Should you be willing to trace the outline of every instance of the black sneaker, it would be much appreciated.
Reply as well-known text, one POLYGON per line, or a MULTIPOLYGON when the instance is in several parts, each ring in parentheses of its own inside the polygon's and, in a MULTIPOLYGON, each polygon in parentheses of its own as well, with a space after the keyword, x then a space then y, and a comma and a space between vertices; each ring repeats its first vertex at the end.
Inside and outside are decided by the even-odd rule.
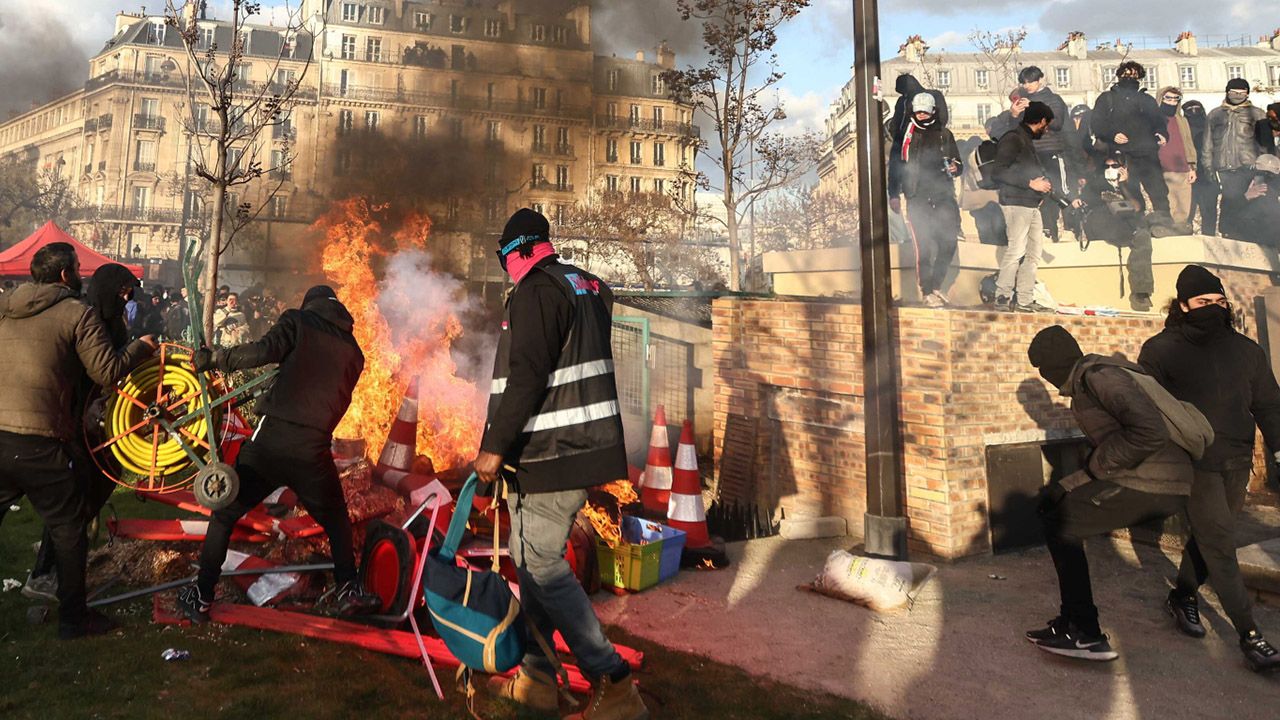
POLYGON ((1060 637, 1066 633, 1069 626, 1069 621, 1061 615, 1049 621, 1045 627, 1027 631, 1025 635, 1028 641, 1035 643, 1045 640, 1049 640, 1060 637))
POLYGON ((113 619, 93 609, 87 609, 84 615, 75 620, 60 620, 59 624, 58 635, 61 640, 68 640, 106 634, 120 627, 113 619))
POLYGON ((1022 313, 1056 313, 1056 310, 1033 301, 1032 303, 1026 304, 1019 303, 1015 305, 1015 312, 1022 313))
POLYGON ((1149 294, 1131 294, 1129 299, 1131 307, 1134 311, 1141 312, 1146 312, 1151 310, 1153 305, 1149 294))
POLYGON ((1180 632, 1194 638, 1202 638, 1206 636, 1206 631, 1201 621, 1198 609, 1198 603, 1196 597, 1186 598, 1180 597, 1174 592, 1170 592, 1166 602, 1166 608, 1175 620, 1175 625, 1180 632))
POLYGON ((1240 647, 1250 668, 1256 672, 1268 672, 1280 669, 1280 654, 1256 629, 1240 639, 1240 647))
POLYGON ((988 304, 992 309, 1003 310, 1009 310, 1012 303, 1012 298, 998 295, 988 304))
POLYGON ((382 599, 377 595, 366 591, 359 582, 349 581, 337 589, 334 599, 335 606, 339 616, 344 617, 375 613, 382 608, 382 599))
POLYGON ((1110 647, 1108 635, 1104 634, 1093 636, 1083 633, 1073 625, 1069 625, 1062 633, 1033 643, 1047 652, 1067 657, 1092 661, 1108 661, 1116 659, 1119 655, 1110 647))
POLYGON ((211 607, 211 601, 204 598, 197 585, 193 583, 182 588, 177 595, 176 606, 183 615, 196 624, 203 624, 209 622, 210 618, 209 612, 211 607))

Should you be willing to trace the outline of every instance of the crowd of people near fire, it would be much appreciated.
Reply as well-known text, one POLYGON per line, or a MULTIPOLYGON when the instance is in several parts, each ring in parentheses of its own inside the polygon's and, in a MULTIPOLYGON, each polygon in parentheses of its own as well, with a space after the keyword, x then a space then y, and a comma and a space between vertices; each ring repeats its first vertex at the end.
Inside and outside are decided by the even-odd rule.
MULTIPOLYGON (((491 678, 490 694, 544 711, 558 710, 563 669, 546 639, 560 632, 592 689, 581 720, 641 720, 650 717, 625 661, 605 636, 590 601, 565 558, 565 543, 590 488, 628 476, 621 415, 611 356, 612 292, 598 277, 559 260, 552 244, 548 219, 531 209, 520 209, 511 219, 498 243, 498 261, 513 283, 500 328, 488 417, 474 468, 480 483, 504 488, 511 524, 509 550, 518 575, 522 613, 532 636, 516 674, 491 678)), ((114 631, 118 622, 88 605, 86 589, 87 527, 100 513, 116 485, 90 458, 85 434, 92 433, 92 399, 153 356, 175 316, 186 312, 186 292, 160 287, 142 293, 138 279, 123 265, 105 264, 84 284, 75 247, 57 241, 35 252, 29 281, 0 292, 0 343, 9 355, 0 380, 0 523, 12 503, 25 499, 45 523, 45 534, 22 595, 58 602, 58 637, 69 640, 114 631)), ((321 600, 327 610, 344 617, 378 612, 383 602, 358 577, 349 513, 332 453, 333 432, 348 409, 365 360, 353 331, 355 321, 331 287, 318 284, 307 291, 298 307, 287 309, 268 290, 242 296, 220 288, 213 345, 197 347, 190 358, 196 372, 224 372, 275 364, 279 372, 268 390, 254 401, 258 424, 235 458, 239 487, 231 503, 212 512, 200 553, 198 578, 177 592, 175 608, 194 623, 208 622, 218 598, 215 592, 237 521, 282 485, 288 487, 328 536, 335 582, 321 600)), ((191 329, 174 319, 173 338, 191 329)), ((470 573, 459 599, 473 593, 470 573)))
POLYGON ((1221 105, 1208 109, 1171 85, 1152 95, 1141 84, 1147 73, 1140 63, 1128 60, 1117 67, 1115 85, 1099 95, 1092 107, 1082 104, 1070 107, 1048 86, 1041 68, 1023 67, 1009 96, 1010 108, 985 122, 986 139, 975 137, 959 144, 949 128, 946 98, 939 90, 926 90, 912 74, 900 75, 895 84, 899 94, 887 131, 892 143, 887 171, 890 208, 902 216, 915 251, 921 297, 927 307, 943 307, 950 302, 943 286, 961 234, 961 210, 971 213, 981 242, 1004 246, 992 287, 983 294, 991 307, 1022 312, 1053 312, 1036 298, 1037 268, 1047 244, 1065 240, 1098 240, 1130 249, 1126 265, 1131 308, 1142 312, 1152 309, 1152 238, 1200 233, 1280 248, 1280 102, 1261 107, 1251 103, 1249 82, 1234 78, 1227 83, 1221 105))

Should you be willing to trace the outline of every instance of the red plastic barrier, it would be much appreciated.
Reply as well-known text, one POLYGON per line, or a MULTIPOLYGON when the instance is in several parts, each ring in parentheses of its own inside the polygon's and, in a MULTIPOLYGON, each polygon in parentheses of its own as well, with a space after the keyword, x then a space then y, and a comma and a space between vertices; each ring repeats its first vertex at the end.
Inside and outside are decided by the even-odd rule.
MULTIPOLYGON (((202 542, 207 534, 208 520, 167 520, 123 519, 121 520, 108 520, 108 527, 113 536, 117 537, 157 541, 189 541, 202 542)), ((232 529, 232 541, 263 542, 271 539, 270 535, 252 532, 238 526, 232 529)))

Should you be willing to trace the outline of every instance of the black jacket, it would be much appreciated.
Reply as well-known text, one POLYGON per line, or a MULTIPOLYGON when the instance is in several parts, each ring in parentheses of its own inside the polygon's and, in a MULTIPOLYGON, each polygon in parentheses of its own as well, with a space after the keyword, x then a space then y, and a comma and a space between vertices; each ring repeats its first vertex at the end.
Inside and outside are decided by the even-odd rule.
MULTIPOLYGON (((518 454, 524 427, 539 409, 548 394, 549 379, 558 366, 574 323, 591 321, 578 316, 574 304, 556 278, 536 269, 559 261, 554 255, 540 261, 512 290, 507 306, 509 345, 506 380, 499 404, 489 414, 487 427, 481 442, 481 450, 502 455, 507 462, 517 462, 516 483, 521 493, 534 493, 590 487, 627 476, 625 449, 620 445, 534 462, 521 462, 511 454, 518 454)), ((612 291, 601 282, 598 296, 603 305, 600 322, 610 323, 613 300, 612 291)))
MULTIPOLYGON (((1043 87, 1035 93, 1026 93, 1020 86, 1014 93, 1031 101, 1043 103, 1050 108, 1054 116, 1041 138, 1032 140, 1037 153, 1048 155, 1062 155, 1069 151, 1074 133, 1074 125, 1068 116, 1069 112, 1064 100, 1047 87, 1043 87)), ((1014 117, 1010 111, 1004 110, 991 121, 990 133, 996 138, 1018 127, 1022 119, 1014 117)))
POLYGON ((341 420, 350 404, 353 390, 364 368, 364 357, 352 331, 355 323, 344 306, 336 300, 318 299, 305 304, 301 310, 287 310, 261 340, 218 351, 214 357, 217 365, 223 372, 279 363, 279 374, 268 393, 257 401, 255 408, 258 414, 331 433, 341 420))
POLYGON ((947 197, 954 198, 954 176, 948 171, 944 171, 944 160, 960 160, 960 154, 952 132, 935 121, 933 125, 925 128, 908 124, 911 134, 911 141, 907 148, 905 161, 901 149, 889 159, 887 184, 889 196, 895 197, 901 194, 909 198, 919 197, 936 198, 947 197))
POLYGON ((921 92, 928 92, 935 99, 935 115, 938 125, 945 128, 949 122, 949 112, 945 97, 939 90, 926 90, 920 82, 912 75, 908 73, 898 76, 895 82, 895 89, 899 94, 888 127, 888 132, 891 143, 891 156, 900 153, 904 133, 911 118, 910 104, 915 95, 921 92))
POLYGON ((1123 246, 1131 245, 1134 232, 1146 231, 1146 224, 1140 212, 1136 210, 1142 206, 1132 195, 1126 182, 1113 188, 1100 174, 1096 173, 1087 182, 1081 193, 1081 199, 1085 205, 1084 227, 1089 240, 1100 240, 1123 246), (1107 202, 1116 199, 1128 200, 1134 207, 1135 212, 1128 214, 1115 214, 1107 202))
POLYGON ((1091 128, 1095 137, 1113 150, 1118 150, 1132 156, 1156 156, 1159 149, 1156 134, 1167 138, 1167 119, 1160 111, 1156 100, 1137 85, 1136 81, 1120 81, 1097 98, 1091 118, 1091 128), (1115 136, 1121 133, 1127 136, 1128 142, 1124 144, 1115 144, 1115 136))
POLYGON ((1093 477, 1143 492, 1185 495, 1189 493, 1194 474, 1191 457, 1187 451, 1175 443, 1161 411, 1127 371, 1143 372, 1141 367, 1123 360, 1091 354, 1078 361, 1061 393, 1072 399, 1071 410, 1080 428, 1094 447, 1088 462, 1088 471, 1093 477))
POLYGON ((1020 123, 1015 129, 1004 134, 998 141, 996 157, 993 163, 993 175, 998 184, 999 204, 1008 206, 1039 207, 1045 195, 1030 188, 1029 183, 1036 178, 1045 176, 1045 171, 1034 149, 1032 133, 1024 124, 1020 123))
POLYGON ((1272 373, 1267 357, 1257 343, 1242 334, 1226 329, 1206 341, 1194 342, 1180 325, 1172 325, 1148 340, 1141 350, 1138 362, 1176 398, 1193 404, 1207 417, 1215 433, 1215 440, 1196 466, 1208 470, 1247 467, 1251 464, 1256 425, 1261 430, 1268 447, 1280 450, 1280 389, 1272 373))

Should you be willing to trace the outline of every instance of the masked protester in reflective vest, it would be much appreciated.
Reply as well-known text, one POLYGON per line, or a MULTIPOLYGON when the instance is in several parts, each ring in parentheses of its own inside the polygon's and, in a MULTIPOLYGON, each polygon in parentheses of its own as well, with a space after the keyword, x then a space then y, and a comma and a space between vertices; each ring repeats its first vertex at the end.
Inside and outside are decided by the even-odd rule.
MULTIPOLYGON (((604 635, 590 602, 563 555, 572 524, 587 498, 587 488, 627 476, 622 427, 610 344, 612 293, 598 277, 559 260, 550 241, 548 220, 527 207, 511 216, 499 242, 498 259, 514 284, 507 296, 495 362, 486 429, 474 467, 482 482, 494 482, 500 474, 509 482, 508 504, 511 516, 510 554, 518 569, 522 602, 530 621, 546 639, 559 629, 583 673, 593 682, 593 694, 583 718, 630 720, 649 717, 625 663, 604 635)), ((554 665, 533 642, 518 673, 510 679, 494 678, 493 693, 543 711, 555 711, 558 706, 554 665)))

